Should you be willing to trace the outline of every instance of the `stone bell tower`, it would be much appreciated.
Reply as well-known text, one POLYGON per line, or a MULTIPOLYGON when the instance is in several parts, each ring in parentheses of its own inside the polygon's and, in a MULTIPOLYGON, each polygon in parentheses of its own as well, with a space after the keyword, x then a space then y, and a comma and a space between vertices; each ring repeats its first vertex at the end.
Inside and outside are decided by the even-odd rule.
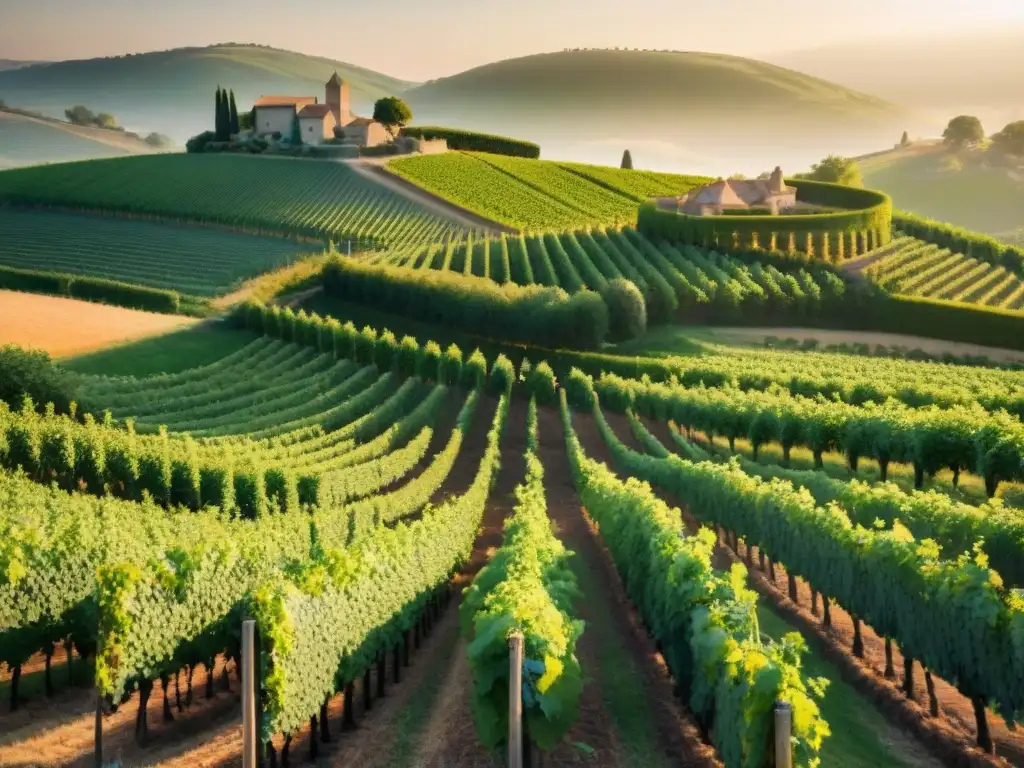
POLYGON ((340 78, 336 71, 326 84, 326 95, 325 102, 333 113, 338 125, 343 127, 352 121, 349 98, 349 85, 340 78))

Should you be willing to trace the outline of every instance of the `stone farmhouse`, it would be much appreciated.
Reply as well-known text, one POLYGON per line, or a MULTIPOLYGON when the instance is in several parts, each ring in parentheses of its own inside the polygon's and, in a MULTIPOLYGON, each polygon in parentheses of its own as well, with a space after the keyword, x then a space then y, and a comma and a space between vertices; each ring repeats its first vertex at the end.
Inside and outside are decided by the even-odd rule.
POLYGON ((381 145, 388 141, 388 132, 382 124, 369 118, 354 116, 350 110, 349 87, 335 72, 325 85, 325 103, 321 104, 316 96, 264 96, 255 102, 253 112, 255 133, 262 136, 278 133, 286 138, 291 135, 293 122, 297 117, 303 144, 317 145, 343 135, 346 142, 365 147, 381 145))
POLYGON ((796 188, 785 185, 782 169, 777 167, 768 179, 741 180, 733 179, 724 180, 720 179, 682 195, 675 199, 677 211, 684 214, 701 216, 726 214, 733 210, 766 209, 773 215, 796 206, 796 188))

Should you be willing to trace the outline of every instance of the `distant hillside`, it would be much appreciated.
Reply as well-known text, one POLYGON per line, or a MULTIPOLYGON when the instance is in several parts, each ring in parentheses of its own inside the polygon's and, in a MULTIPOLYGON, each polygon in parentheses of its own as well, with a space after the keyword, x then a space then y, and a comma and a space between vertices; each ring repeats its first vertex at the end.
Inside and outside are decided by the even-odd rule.
POLYGON ((116 131, 74 125, 61 121, 36 118, 0 109, 0 170, 43 163, 51 163, 125 156, 135 154, 150 154, 157 151, 140 140, 116 131))
POLYGON ((77 104, 115 115, 119 122, 132 131, 164 133, 181 143, 190 136, 212 126, 214 94, 218 85, 234 89, 240 109, 248 108, 261 95, 311 95, 323 97, 323 85, 335 70, 350 84, 353 105, 357 111, 367 111, 378 97, 403 91, 410 84, 373 71, 334 60, 263 47, 240 45, 221 45, 202 48, 188 48, 126 56, 42 64, 0 72, 0 99, 53 116, 62 116, 65 109, 77 104))
POLYGON ((26 61, 6 59, 0 59, 0 71, 3 71, 17 69, 34 64, 40 63, 42 62, 30 61, 26 61))
POLYGON ((945 36, 917 39, 903 35, 896 39, 855 40, 851 43, 765 56, 766 60, 858 89, 913 107, 936 111, 946 118, 965 111, 979 112, 984 121, 1001 124, 989 126, 994 132, 1013 119, 1024 118, 1024 92, 1019 74, 1024 71, 1024 25, 995 32, 980 32, 959 29, 945 36))
POLYGON ((756 149, 763 165, 773 163, 769 152, 806 147, 809 141, 820 145, 813 151, 847 148, 854 138, 862 149, 871 145, 867 138, 893 140, 911 117, 904 109, 880 99, 763 62, 717 54, 678 52, 586 50, 536 55, 493 63, 413 88, 405 94, 418 122, 448 122, 464 127, 517 135, 547 145, 568 141, 661 141, 697 154, 729 154, 740 164, 744 150, 756 149))
POLYGON ((938 141, 916 143, 909 148, 876 154, 859 160, 866 185, 886 192, 891 195, 897 207, 925 216, 1012 240, 1015 231, 1024 230, 1024 171, 992 166, 983 151, 952 153, 938 141))

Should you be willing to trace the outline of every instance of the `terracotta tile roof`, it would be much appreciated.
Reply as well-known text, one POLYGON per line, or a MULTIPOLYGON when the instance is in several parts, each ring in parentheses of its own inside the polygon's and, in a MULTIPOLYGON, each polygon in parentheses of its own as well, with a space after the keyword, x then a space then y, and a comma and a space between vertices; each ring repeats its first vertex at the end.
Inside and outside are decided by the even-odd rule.
POLYGON ((346 125, 362 126, 371 124, 375 122, 373 119, 364 117, 355 117, 346 125))
POLYGON ((307 104, 298 112, 298 117, 303 119, 308 118, 317 118, 322 119, 331 112, 330 106, 325 104, 307 104))
POLYGON ((300 107, 307 104, 314 104, 317 98, 310 96, 298 97, 288 96, 263 96, 255 102, 254 107, 300 107))

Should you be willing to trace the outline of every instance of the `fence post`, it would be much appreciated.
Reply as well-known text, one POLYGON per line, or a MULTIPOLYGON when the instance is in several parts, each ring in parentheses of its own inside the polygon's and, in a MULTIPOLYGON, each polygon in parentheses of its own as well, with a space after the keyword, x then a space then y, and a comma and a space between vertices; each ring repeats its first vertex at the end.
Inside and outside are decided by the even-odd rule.
POLYGON ((103 768, 104 763, 103 758, 103 733, 102 710, 102 696, 97 688, 96 693, 95 726, 94 727, 94 759, 96 768, 103 768))
POLYGON ((774 711, 775 761, 775 768, 792 768, 792 746, 791 742, 792 728, 792 711, 790 703, 777 700, 774 711))
POLYGON ((258 745, 255 678, 256 680, 255 621, 250 618, 242 622, 242 709, 243 731, 243 768, 257 768, 258 745))
POLYGON ((523 643, 524 639, 522 634, 517 632, 509 636, 509 705, 508 762, 509 768, 523 768, 522 720, 522 669, 524 648, 523 643))

